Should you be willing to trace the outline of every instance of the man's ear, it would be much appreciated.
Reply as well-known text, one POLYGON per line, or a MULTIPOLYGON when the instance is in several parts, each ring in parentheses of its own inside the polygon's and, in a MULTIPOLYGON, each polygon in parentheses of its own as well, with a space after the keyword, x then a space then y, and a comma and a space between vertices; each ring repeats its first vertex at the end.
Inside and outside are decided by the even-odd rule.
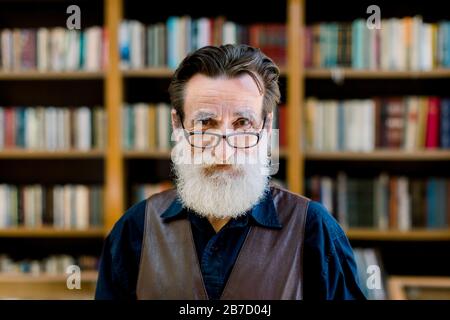
POLYGON ((173 107, 171 110, 171 121, 173 130, 177 129, 181 129, 182 128, 181 123, 180 117, 179 117, 177 112, 173 107))
POLYGON ((266 121, 265 128, 267 131, 268 137, 270 137, 272 133, 273 117, 273 113, 272 111, 268 113, 267 113, 266 117, 266 121))
POLYGON ((171 110, 171 116, 172 132, 173 134, 171 138, 172 140, 173 141, 177 143, 182 139, 182 126, 180 117, 179 117, 177 112, 173 107, 171 110))

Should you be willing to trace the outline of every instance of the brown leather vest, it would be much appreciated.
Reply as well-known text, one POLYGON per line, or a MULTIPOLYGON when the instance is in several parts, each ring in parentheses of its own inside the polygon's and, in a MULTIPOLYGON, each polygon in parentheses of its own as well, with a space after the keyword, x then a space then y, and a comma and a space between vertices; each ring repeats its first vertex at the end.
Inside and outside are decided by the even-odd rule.
MULTIPOLYGON (((257 300, 270 299, 302 299, 303 253, 304 228, 309 200, 276 186, 271 186, 272 196, 279 220, 282 225, 282 229, 272 229, 256 226, 251 226, 225 286, 221 299, 253 299, 257 300)), ((208 299, 203 280, 194 242, 190 223, 188 219, 182 219, 164 222, 160 216, 176 198, 176 190, 172 189, 152 196, 147 200, 144 231, 136 293, 138 299, 208 299)))

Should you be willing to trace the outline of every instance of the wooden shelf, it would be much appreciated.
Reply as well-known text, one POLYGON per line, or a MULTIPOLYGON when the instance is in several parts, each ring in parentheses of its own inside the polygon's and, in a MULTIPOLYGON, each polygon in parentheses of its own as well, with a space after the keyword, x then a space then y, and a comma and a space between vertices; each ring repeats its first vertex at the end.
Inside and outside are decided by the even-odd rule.
POLYGON ((103 158, 105 155, 105 151, 101 150, 90 150, 86 151, 74 150, 51 151, 43 150, 12 149, 4 149, 0 151, 0 159, 73 159, 86 158, 90 159, 94 158, 103 158))
POLYGON ((145 78, 168 78, 172 77, 174 70, 167 68, 146 68, 142 69, 138 69, 122 70, 122 76, 126 77, 145 78))
POLYGON ((352 160, 356 161, 360 160, 403 161, 450 161, 450 150, 432 150, 414 151, 392 150, 378 150, 370 152, 361 152, 339 151, 305 151, 305 159, 308 160, 332 161, 337 160, 352 160))
POLYGON ((333 75, 344 78, 367 79, 422 79, 445 78, 450 78, 450 69, 438 69, 427 71, 399 71, 377 70, 357 70, 349 68, 345 68, 325 69, 320 68, 316 69, 305 69, 305 77, 311 79, 323 79, 332 78, 333 75))
POLYGON ((69 229, 62 229, 50 227, 31 228, 21 227, 15 228, 6 228, 0 229, 0 238, 12 238, 16 237, 25 238, 40 238, 38 237, 47 238, 103 238, 105 235, 105 229, 101 228, 90 228, 85 230, 69 229))
POLYGON ((350 240, 377 240, 386 241, 384 240, 393 241, 450 241, 450 229, 438 229, 434 230, 430 229, 420 229, 407 231, 393 230, 379 230, 360 228, 356 229, 350 229, 346 230, 346 234, 350 240))
POLYGON ((140 151, 132 150, 128 150, 123 152, 125 158, 128 159, 170 159, 171 151, 169 150, 160 150, 157 149, 153 150, 144 150, 140 151))
MULTIPOLYGON (((46 273, 35 275, 30 274, 14 273, 0 273, 0 283, 41 283, 62 282, 66 283, 68 275, 66 274, 44 274, 46 273)), ((98 273, 97 271, 81 271, 81 280, 84 282, 97 282, 98 273)))
POLYGON ((48 71, 44 72, 38 71, 0 71, 0 80, 80 80, 103 79, 106 74, 102 71, 63 71, 59 72, 53 71, 48 71))

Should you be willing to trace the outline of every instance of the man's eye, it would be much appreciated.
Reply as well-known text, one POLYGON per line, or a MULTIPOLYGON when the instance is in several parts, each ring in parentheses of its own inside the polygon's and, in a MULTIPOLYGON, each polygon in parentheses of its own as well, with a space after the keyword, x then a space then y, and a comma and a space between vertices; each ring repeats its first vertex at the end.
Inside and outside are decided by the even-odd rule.
POLYGON ((250 125, 251 124, 249 120, 247 119, 241 118, 243 119, 238 119, 235 123, 235 127, 239 127, 238 128, 242 127, 246 127, 250 125))
POLYGON ((197 124, 203 126, 208 126, 212 124, 212 123, 211 119, 199 119, 201 120, 197 120, 197 124))

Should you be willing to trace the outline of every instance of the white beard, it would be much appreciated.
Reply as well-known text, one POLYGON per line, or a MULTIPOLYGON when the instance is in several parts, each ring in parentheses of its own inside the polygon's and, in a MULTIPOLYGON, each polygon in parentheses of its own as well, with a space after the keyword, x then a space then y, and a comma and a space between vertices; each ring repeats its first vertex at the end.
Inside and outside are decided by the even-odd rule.
POLYGON ((191 209, 196 213, 202 216, 220 219, 227 218, 235 218, 244 214, 261 200, 264 195, 268 185, 269 176, 266 170, 268 159, 264 159, 266 163, 246 164, 233 165, 231 169, 219 169, 213 165, 209 164, 182 164, 175 162, 173 167, 176 177, 176 183, 178 195, 184 207, 191 209))

